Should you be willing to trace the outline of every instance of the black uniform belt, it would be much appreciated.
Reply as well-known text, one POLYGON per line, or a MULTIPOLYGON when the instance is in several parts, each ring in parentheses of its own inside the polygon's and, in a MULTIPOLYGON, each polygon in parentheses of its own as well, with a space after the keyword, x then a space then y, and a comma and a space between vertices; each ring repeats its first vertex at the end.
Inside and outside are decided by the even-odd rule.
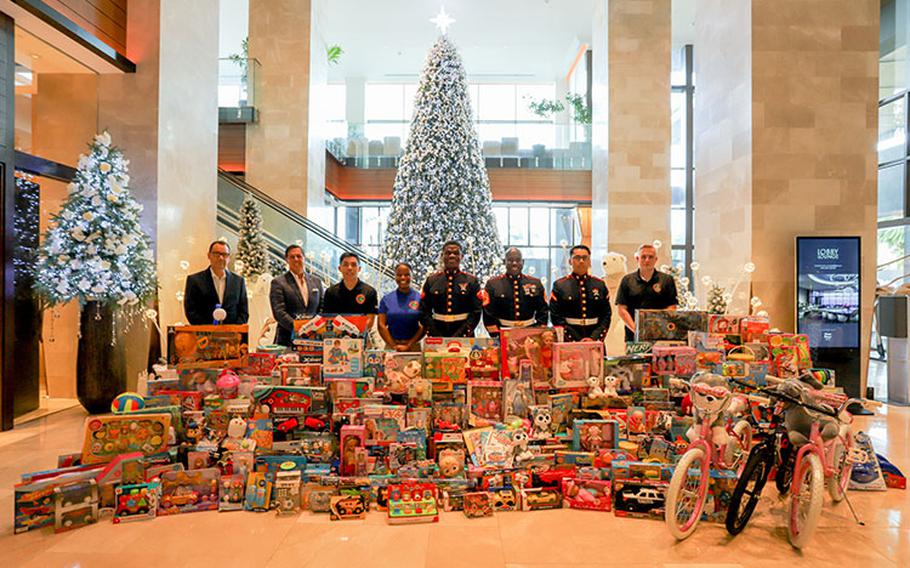
POLYGON ((436 320, 446 322, 455 322, 467 320, 468 316, 468 313, 454 314, 443 314, 433 313, 432 317, 436 320))
POLYGON ((571 325, 584 326, 596 325, 599 321, 598 318, 572 318, 566 317, 565 322, 571 325))

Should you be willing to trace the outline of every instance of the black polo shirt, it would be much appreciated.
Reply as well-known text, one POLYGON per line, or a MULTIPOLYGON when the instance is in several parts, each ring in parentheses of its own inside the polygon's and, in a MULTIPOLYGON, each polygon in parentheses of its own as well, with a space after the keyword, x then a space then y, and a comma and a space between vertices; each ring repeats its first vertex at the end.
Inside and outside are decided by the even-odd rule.
POLYGON ((378 310, 378 299, 376 290, 359 279, 353 289, 348 290, 343 280, 328 288, 325 292, 320 312, 324 314, 376 314, 378 310))
MULTIPOLYGON (((625 305, 634 322, 636 310, 641 309, 665 309, 678 304, 677 291, 674 279, 668 274, 655 270, 651 278, 646 281, 641 277, 640 272, 637 270, 624 276, 619 286, 615 301, 615 305, 625 305)), ((627 341, 634 341, 634 332, 625 327, 625 336, 627 341)))

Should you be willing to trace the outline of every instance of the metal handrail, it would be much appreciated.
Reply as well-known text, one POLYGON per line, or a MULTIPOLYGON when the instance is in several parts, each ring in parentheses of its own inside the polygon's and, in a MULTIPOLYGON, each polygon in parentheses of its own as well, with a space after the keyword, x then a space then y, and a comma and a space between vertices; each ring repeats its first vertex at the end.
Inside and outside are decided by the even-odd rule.
POLYGON ((219 168, 219 179, 231 184, 242 191, 254 197, 292 222, 303 227, 341 250, 354 252, 358 255, 361 264, 367 266, 378 273, 391 279, 395 277, 394 271, 374 257, 368 254, 359 247, 341 239, 321 226, 271 197, 260 190, 239 179, 235 176, 219 168))

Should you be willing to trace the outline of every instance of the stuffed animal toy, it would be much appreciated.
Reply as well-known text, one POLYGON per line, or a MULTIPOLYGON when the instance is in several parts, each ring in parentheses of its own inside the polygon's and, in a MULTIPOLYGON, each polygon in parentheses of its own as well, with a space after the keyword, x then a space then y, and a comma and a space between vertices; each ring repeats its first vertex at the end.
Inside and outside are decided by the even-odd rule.
POLYGON ((604 279, 609 291, 612 313, 610 326, 605 341, 606 353, 611 356, 620 356, 625 355, 625 325, 619 316, 615 303, 615 298, 621 281, 624 275, 628 273, 627 258, 620 253, 610 252, 603 257, 602 264, 604 272, 604 279))
POLYGON ((445 449, 439 453, 438 461, 439 471, 442 477, 449 478, 461 477, 464 473, 464 466, 465 456, 463 450, 445 449))
POLYGON ((528 448, 530 438, 527 432, 524 429, 520 428, 513 431, 512 436, 512 441, 514 454, 514 461, 515 465, 520 466, 534 457, 533 453, 528 448))
POLYGON ((531 409, 533 429, 533 435, 535 439, 545 439, 551 435, 552 413, 550 406, 538 405, 532 405, 531 409))
MULTIPOLYGON (((796 447, 806 444, 810 440, 811 427, 814 422, 819 422, 821 437, 826 440, 833 438, 838 434, 839 426, 834 418, 810 411, 804 407, 794 403, 784 401, 784 424, 787 428, 789 441, 796 447)), ((815 406, 823 406, 819 403, 812 401, 806 390, 806 385, 798 379, 788 379, 777 387, 778 391, 790 397, 815 406)))
POLYGON ((587 384, 589 389, 587 396, 594 401, 598 401, 604 398, 605 394, 604 388, 602 387, 603 381, 600 377, 592 376, 587 378, 587 384))

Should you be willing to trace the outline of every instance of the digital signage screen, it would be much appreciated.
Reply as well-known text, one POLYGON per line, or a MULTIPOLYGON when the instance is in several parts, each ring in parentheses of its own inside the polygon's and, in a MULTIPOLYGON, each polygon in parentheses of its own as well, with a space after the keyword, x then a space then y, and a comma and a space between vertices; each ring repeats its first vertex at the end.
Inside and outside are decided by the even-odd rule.
POLYGON ((808 336, 810 346, 821 348, 858 348, 860 335, 860 237, 797 237, 796 252, 797 284, 797 331, 808 336))

